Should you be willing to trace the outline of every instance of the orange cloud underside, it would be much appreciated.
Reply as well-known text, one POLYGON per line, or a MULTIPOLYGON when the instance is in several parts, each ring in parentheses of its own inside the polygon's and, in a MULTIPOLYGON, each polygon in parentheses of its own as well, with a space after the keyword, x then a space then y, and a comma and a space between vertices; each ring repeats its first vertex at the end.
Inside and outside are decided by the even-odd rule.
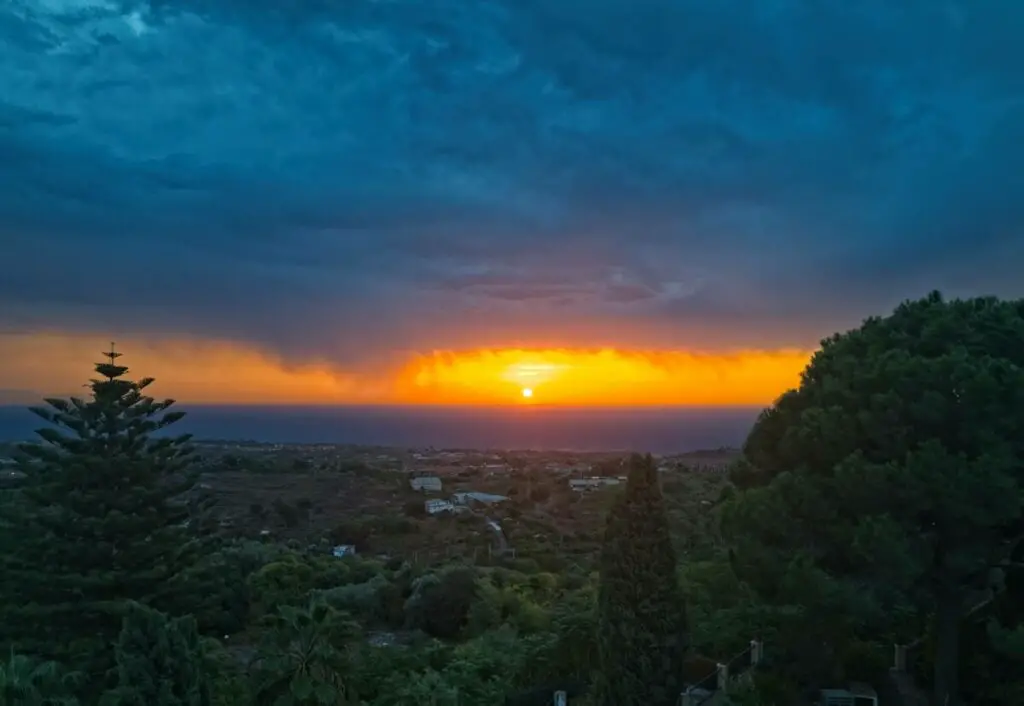
MULTIPOLYGON (((452 404, 569 405, 753 405, 769 403, 783 391, 796 385, 811 353, 797 350, 704 353, 680 351, 637 351, 576 349, 445 351, 413 356, 396 370, 341 371, 326 362, 294 366, 250 348, 227 342, 121 338, 118 346, 133 375, 157 377, 154 395, 174 397, 184 403, 283 404, 452 404)), ((0 390, 5 391, 3 401, 20 403, 43 394, 67 394, 79 391, 106 340, 102 337, 52 334, 0 334, 0 356, 6 363, 0 371, 0 390)))
POLYGON ((399 375, 399 387, 412 402, 492 403, 588 405, 732 405, 767 404, 785 390, 796 385, 810 356, 809 352, 787 351, 764 352, 758 351, 715 354, 678 351, 637 351, 564 349, 546 350, 507 349, 457 353, 443 352, 417 358, 399 375), (533 391, 529 398, 522 395, 524 388, 533 391))

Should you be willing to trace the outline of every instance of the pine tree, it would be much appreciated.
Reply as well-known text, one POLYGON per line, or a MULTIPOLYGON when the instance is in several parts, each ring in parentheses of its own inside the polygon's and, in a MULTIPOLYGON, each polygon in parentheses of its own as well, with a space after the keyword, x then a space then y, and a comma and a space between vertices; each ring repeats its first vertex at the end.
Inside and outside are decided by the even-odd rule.
POLYGON ((0 644, 37 657, 55 659, 86 673, 87 682, 94 689, 100 688, 113 659, 110 648, 119 634, 123 601, 130 599, 172 611, 184 572, 193 562, 197 545, 188 527, 189 509, 184 499, 196 481, 191 471, 189 436, 157 435, 184 415, 167 411, 173 400, 156 401, 143 393, 154 380, 147 378, 134 382, 124 377, 129 370, 116 362, 120 355, 112 349, 95 369, 98 377, 90 382, 91 398, 46 399, 47 406, 30 410, 50 424, 36 432, 41 440, 21 446, 17 464, 25 476, 21 487, 0 505, 0 527, 16 532, 15 541, 0 561, 0 644))
POLYGON ((204 655, 195 620, 191 616, 169 619, 167 615, 138 603, 132 602, 127 605, 120 635, 115 648, 117 668, 117 686, 101 700, 101 704, 112 706, 209 706, 211 702, 209 685, 206 676, 204 655))
POLYGON ((630 469, 624 493, 609 512, 600 562, 600 580, 598 602, 598 639, 600 674, 597 685, 598 703, 602 706, 673 706, 683 690, 682 665, 688 643, 685 609, 677 575, 677 562, 655 464, 651 457, 635 455, 630 460, 630 469))

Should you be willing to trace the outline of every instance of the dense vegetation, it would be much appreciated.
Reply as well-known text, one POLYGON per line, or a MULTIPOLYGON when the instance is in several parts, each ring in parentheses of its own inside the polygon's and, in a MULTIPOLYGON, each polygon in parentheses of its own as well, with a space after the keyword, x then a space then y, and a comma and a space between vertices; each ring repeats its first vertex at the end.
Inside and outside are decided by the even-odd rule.
MULTIPOLYGON (((555 547, 520 544, 516 556, 479 556, 478 560, 414 561, 403 555, 335 557, 313 544, 228 536, 211 517, 197 484, 192 443, 170 433, 180 415, 145 394, 151 380, 130 381, 115 355, 100 365, 86 399, 52 400, 35 412, 48 423, 36 442, 21 447, 16 461, 23 480, 0 492, 0 706, 51 704, 245 705, 362 704, 377 706, 423 703, 458 706, 550 703, 553 690, 566 690, 573 705, 674 704, 684 686, 702 683, 720 662, 762 639, 768 657, 750 680, 730 693, 737 704, 783 706, 800 703, 819 689, 863 680, 885 691, 894 644, 911 644, 910 667, 920 684, 934 691, 936 703, 1013 706, 1024 702, 1024 504, 1024 302, 981 299, 948 302, 934 294, 823 342, 800 382, 760 416, 719 498, 685 503, 703 480, 693 468, 659 472, 650 457, 632 456, 624 489, 611 491, 598 555, 572 550, 564 536, 555 547)), ((297 528, 310 511, 297 506, 274 510, 297 528)), ((531 486, 530 502, 547 500, 531 486)))

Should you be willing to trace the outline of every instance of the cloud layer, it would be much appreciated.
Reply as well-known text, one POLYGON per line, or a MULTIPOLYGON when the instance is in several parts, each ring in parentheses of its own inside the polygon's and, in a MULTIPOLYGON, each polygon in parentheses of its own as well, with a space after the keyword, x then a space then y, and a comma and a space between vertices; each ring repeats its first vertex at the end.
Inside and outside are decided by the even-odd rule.
POLYGON ((175 333, 253 343, 285 356, 351 365, 416 350, 493 346, 798 347, 935 287, 953 294, 1024 294, 1024 73, 1024 6, 1013 0, 863 2, 620 0, 373 0, 285 2, 265 0, 8 0, 0 16, 0 239, 0 326, 9 333, 42 330, 175 333))

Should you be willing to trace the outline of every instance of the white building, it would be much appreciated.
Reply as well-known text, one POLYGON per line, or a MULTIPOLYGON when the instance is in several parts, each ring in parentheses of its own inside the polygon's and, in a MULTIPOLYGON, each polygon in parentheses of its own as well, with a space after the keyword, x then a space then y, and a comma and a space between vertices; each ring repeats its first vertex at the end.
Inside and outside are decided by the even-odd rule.
POLYGON ((422 476, 418 477, 414 477, 410 479, 410 485, 413 490, 425 492, 441 492, 443 487, 441 479, 435 476, 422 476))
POLYGON ((457 504, 462 505, 467 505, 475 503, 490 505, 506 501, 508 498, 504 496, 486 493, 469 491, 456 493, 452 496, 452 501, 457 504))
POLYGON ((569 483, 570 489, 579 492, 595 489, 604 486, 612 486, 619 485, 623 480, 616 477, 592 477, 590 478, 575 478, 569 479, 569 483))
POLYGON ((433 515, 445 512, 455 512, 455 507, 453 503, 447 500, 437 499, 426 500, 424 504, 425 510, 428 514, 433 515))
POLYGON ((353 545, 340 545, 333 547, 332 554, 334 557, 341 558, 349 556, 354 556, 356 553, 356 547, 353 545))

